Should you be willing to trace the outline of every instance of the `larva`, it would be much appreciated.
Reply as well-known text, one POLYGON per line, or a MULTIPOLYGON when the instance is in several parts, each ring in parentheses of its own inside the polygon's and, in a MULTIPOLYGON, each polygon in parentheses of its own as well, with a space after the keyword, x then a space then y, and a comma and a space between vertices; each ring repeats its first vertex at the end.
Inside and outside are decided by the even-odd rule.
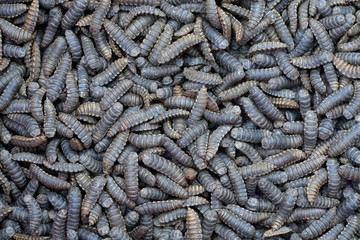
POLYGON ((138 45, 131 39, 128 36, 120 27, 111 21, 105 18, 104 23, 104 27, 107 32, 112 39, 127 53, 131 56, 134 57, 138 56, 140 53, 140 49, 138 45))
POLYGON ((335 217, 336 209, 337 208, 331 208, 325 215, 318 220, 314 221, 312 224, 301 232, 301 237, 305 239, 310 239, 314 237, 318 236, 324 231, 331 227, 331 220, 335 217))
POLYGON ((233 213, 228 210, 224 209, 222 209, 218 211, 218 215, 221 220, 229 226, 238 234, 245 237, 250 237, 251 239, 255 233, 255 228, 250 224, 238 217, 233 213))
POLYGON ((179 39, 173 43, 164 48, 160 53, 157 58, 159 64, 163 64, 169 61, 177 56, 187 49, 201 42, 201 38, 198 36, 194 34, 189 34, 179 39))
POLYGON ((145 165, 150 167, 162 173, 182 186, 187 186, 188 184, 182 171, 175 164, 164 158, 154 154, 142 154, 140 157, 142 161, 145 165))
POLYGON ((318 133, 318 131, 317 114, 313 111, 307 111, 305 116, 304 127, 304 152, 308 154, 310 154, 315 147, 316 145, 316 141, 318 133))
POLYGON ((208 127, 208 124, 206 120, 202 120, 200 121, 199 121, 187 128, 183 133, 181 138, 177 140, 177 143, 180 148, 183 148, 187 146, 191 143, 198 137, 203 134, 204 134, 208 127))
POLYGON ((82 142, 86 148, 89 148, 91 144, 91 138, 90 134, 80 122, 71 115, 64 113, 59 113, 59 119, 73 131, 79 138, 82 142))

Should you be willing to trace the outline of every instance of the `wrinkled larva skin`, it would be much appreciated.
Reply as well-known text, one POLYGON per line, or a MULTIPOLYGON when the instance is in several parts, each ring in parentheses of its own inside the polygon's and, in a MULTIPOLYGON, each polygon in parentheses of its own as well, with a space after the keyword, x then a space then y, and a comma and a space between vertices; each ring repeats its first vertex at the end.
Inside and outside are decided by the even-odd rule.
POLYGON ((0 0, 0 223, 0 239, 198 239, 352 239, 359 238, 360 176, 360 82, 360 5, 357 1, 335 0, 232 1, 198 0, 73 0, 32 0, 22 1, 0 0))

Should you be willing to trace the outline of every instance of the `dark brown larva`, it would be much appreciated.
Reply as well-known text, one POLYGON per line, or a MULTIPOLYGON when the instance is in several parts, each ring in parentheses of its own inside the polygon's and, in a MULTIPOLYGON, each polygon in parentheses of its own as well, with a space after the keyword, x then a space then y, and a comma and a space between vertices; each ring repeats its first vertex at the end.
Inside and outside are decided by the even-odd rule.
POLYGON ((198 36, 194 34, 189 34, 185 36, 176 41, 162 50, 158 56, 157 59, 160 64, 166 63, 180 54, 187 49, 201 42, 201 38, 198 36))
POLYGON ((350 78, 358 78, 360 75, 360 70, 358 66, 354 65, 352 65, 343 60, 342 59, 335 56, 333 62, 336 68, 344 75, 350 78))
POLYGON ((40 182, 46 186, 50 187, 48 188, 59 189, 68 189, 71 187, 69 183, 65 181, 55 177, 48 174, 39 167, 37 165, 31 164, 30 167, 30 171, 33 176, 40 182))
POLYGON ((90 134, 81 123, 72 116, 68 114, 64 113, 60 113, 59 116, 60 121, 61 121, 73 131, 79 138, 86 148, 89 148, 91 144, 91 138, 90 134))
POLYGON ((360 160, 359 141, 359 65, 360 4, 355 1, 335 0, 285 0, 228 2, 188 0, 117 0, 111 1, 77 0, 73 1, 55 0, 0 1, 0 140, 0 189, 0 238, 9 239, 99 239, 103 238, 124 239, 258 239, 262 238, 283 239, 348 239, 355 238, 359 224, 355 213, 360 205, 360 196, 357 192, 360 160))
POLYGON ((182 186, 187 186, 188 184, 185 178, 184 174, 179 167, 178 167, 173 163, 166 159, 160 156, 153 154, 144 154, 140 156, 140 157, 142 161, 145 165, 150 167, 162 173, 170 178, 182 186))
POLYGON ((104 27, 107 32, 112 39, 127 53, 131 56, 134 57, 138 56, 140 53, 140 49, 138 45, 129 38, 126 34, 121 28, 111 21, 105 18, 104 23, 104 27))

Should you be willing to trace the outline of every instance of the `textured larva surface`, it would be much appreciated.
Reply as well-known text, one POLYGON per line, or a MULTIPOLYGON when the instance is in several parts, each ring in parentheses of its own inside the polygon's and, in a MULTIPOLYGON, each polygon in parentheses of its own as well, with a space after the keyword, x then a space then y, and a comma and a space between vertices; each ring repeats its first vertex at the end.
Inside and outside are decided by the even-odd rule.
POLYGON ((349 0, 275 0, 269 1, 161 0, 73 0, 0 0, 0 239, 203 239, 355 239, 360 237, 358 211, 360 204, 359 185, 360 177, 360 114, 360 53, 360 3, 349 0))

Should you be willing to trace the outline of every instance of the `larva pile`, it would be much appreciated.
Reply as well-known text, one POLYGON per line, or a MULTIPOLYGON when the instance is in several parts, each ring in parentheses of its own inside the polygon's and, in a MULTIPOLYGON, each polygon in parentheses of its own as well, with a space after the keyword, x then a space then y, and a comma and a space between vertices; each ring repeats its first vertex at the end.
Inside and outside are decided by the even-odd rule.
POLYGON ((51 239, 87 240, 108 239, 120 240, 137 239, 205 240, 276 239, 306 240, 311 239, 360 239, 360 82, 360 2, 352 0, 74 0, 0 0, 0 239, 36 240, 51 239))

